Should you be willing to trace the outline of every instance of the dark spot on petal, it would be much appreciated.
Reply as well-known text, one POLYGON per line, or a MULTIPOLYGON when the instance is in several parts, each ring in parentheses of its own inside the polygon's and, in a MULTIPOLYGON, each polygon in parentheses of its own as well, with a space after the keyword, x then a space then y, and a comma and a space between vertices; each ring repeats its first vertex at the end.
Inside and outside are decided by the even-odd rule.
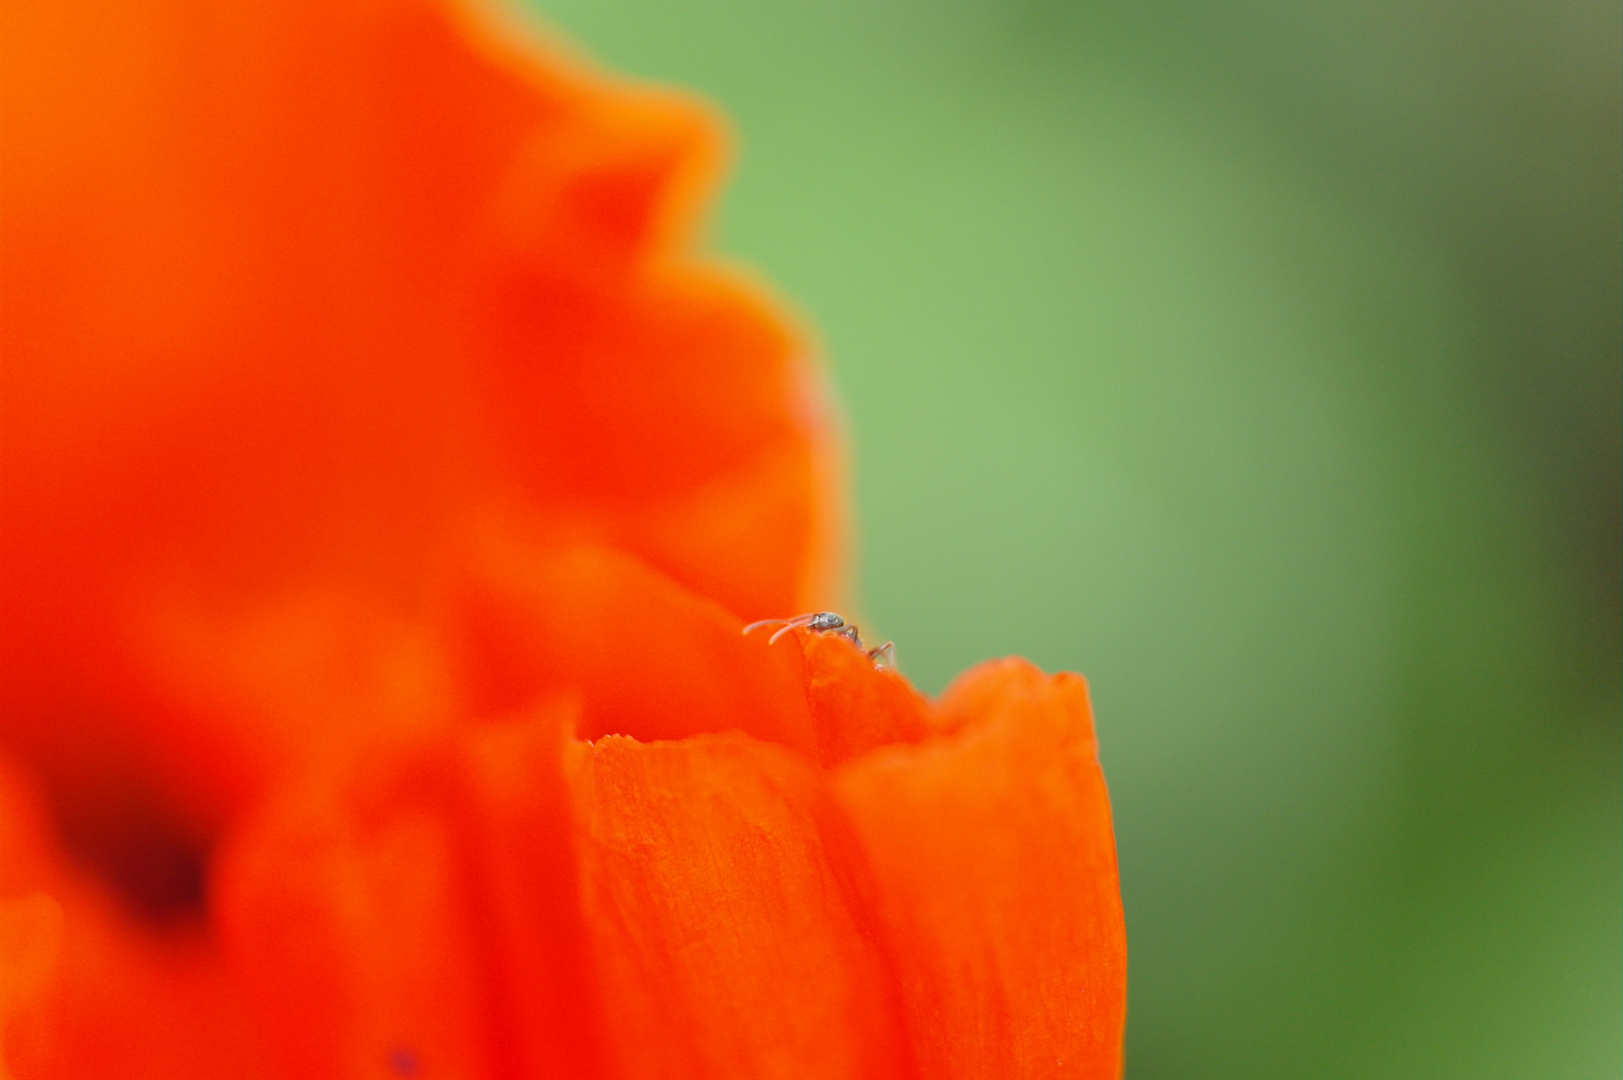
POLYGON ((209 847, 209 839, 166 804, 154 787, 132 772, 103 772, 90 784, 52 791, 61 837, 70 854, 101 877, 132 914, 159 929, 169 930, 203 922, 205 901, 205 870, 209 847))
POLYGON ((412 1078, 418 1076, 420 1068, 418 1057, 409 1049, 404 1047, 395 1047, 389 1054, 388 1061, 390 1069, 399 1077, 412 1078))

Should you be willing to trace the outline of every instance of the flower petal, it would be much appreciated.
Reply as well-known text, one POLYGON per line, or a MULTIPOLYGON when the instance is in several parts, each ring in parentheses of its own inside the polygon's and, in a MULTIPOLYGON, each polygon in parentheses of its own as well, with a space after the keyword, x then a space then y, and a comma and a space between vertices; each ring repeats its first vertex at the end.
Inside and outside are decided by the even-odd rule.
POLYGON ((934 708, 894 668, 878 667, 862 651, 836 635, 801 630, 794 635, 803 650, 807 698, 816 724, 819 753, 823 764, 830 767, 875 748, 895 743, 918 742, 939 725, 934 708))
POLYGON ((742 636, 738 619, 711 600, 690 591, 627 554, 590 546, 548 549, 506 548, 489 556, 481 585, 466 607, 461 635, 466 643, 471 715, 486 716, 519 712, 539 697, 566 690, 580 693, 583 709, 580 732, 584 739, 614 733, 649 741, 736 729, 814 755, 816 738, 807 706, 798 654, 793 649, 767 649, 762 638, 742 636))
POLYGON ((504 1019, 503 1046, 522 1076, 577 1080, 604 1075, 598 1004, 592 993, 588 941, 581 906, 572 809, 563 772, 563 756, 578 714, 572 702, 546 703, 526 722, 482 726, 465 737, 462 797, 471 885, 480 900, 482 935, 496 989, 494 1007, 504 1019))
POLYGON ((18 1031, 38 1024, 46 983, 56 965, 61 944, 63 914, 60 904, 44 892, 10 899, 0 899, 0 1080, 10 1080, 7 1065, 9 1044, 39 1037, 36 1031, 18 1031))
POLYGON ((1108 801, 1097 762, 1086 686, 1077 676, 1047 677, 1022 660, 1005 660, 982 665, 961 677, 940 702, 953 736, 923 744, 880 750, 844 765, 834 785, 872 864, 889 954, 898 971, 909 1030, 924 1080, 1057 1077, 1106 1079, 1118 1076, 1125 1003, 1125 943, 1108 801))
POLYGON ((443 744, 415 752, 375 750, 338 773, 310 776, 272 801, 222 855, 215 878, 215 922, 235 973, 252 996, 265 1040, 284 1075, 313 1079, 426 1074, 472 1078, 492 1075, 496 1042, 490 1026, 489 987, 465 876, 460 835, 446 805, 453 778, 443 744))
POLYGON ((584 905, 593 940, 612 1056, 625 1080, 657 1080, 780 1077, 878 1078, 906 1075, 890 978, 852 900, 862 891, 841 851, 840 827, 816 767, 783 750, 740 735, 718 735, 644 745, 619 736, 576 747, 567 763, 579 827, 584 905))
POLYGON ((571 817, 559 761, 576 716, 572 703, 552 700, 523 720, 472 726, 412 745, 373 749, 280 798, 229 847, 217 876, 216 905, 227 951, 237 970, 251 984, 287 1076, 307 1077, 377 1075, 390 1069, 399 1076, 592 1078, 601 1075, 599 1039, 579 900, 571 817))
MULTIPOLYGON (((24 1080, 65 1080, 109 1076, 140 1080, 201 1080, 223 1076, 263 1080, 262 1049, 248 1023, 246 1002, 197 924, 154 926, 136 918, 95 878, 63 857, 52 819, 35 789, 6 760, 0 762, 0 896, 36 896, 10 915, 23 918, 34 939, 34 1000, 24 1000, 14 1028, 4 1031, 6 1060, 24 1080), (54 943, 51 971, 44 978, 37 965, 54 943)), ((0 1022, 8 1004, 0 1000, 0 1022)))
MULTIPOLYGON (((260 668, 234 684, 197 627, 265 627, 299 605, 340 609, 327 666, 395 667, 399 648, 367 638, 368 624, 413 650, 473 520, 516 501, 552 526, 629 550, 687 587, 744 616, 790 609, 826 586, 834 538, 830 428, 799 335, 754 285, 691 253, 695 224, 722 158, 718 125, 687 97, 616 83, 542 46, 487 4, 454 0, 250 0, 222 8, 180 0, 56 0, 6 5, 0 39, 6 167, 1 173, 0 363, 0 613, 0 736, 60 791, 105 760, 129 761, 164 802, 211 833, 331 723, 299 708, 269 716, 260 668)), ((382 689, 352 715, 369 729, 400 703, 382 689)), ((431 692, 401 708, 404 727, 435 718, 431 692)), ((340 686, 327 700, 355 700, 364 688, 340 686)))

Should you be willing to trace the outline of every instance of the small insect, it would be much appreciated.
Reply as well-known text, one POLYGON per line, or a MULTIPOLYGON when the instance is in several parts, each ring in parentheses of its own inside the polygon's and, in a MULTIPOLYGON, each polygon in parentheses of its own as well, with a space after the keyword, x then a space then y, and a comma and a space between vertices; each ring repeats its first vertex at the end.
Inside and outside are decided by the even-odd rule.
POLYGON ((812 612, 785 619, 771 619, 758 621, 745 627, 743 631, 746 635, 757 629, 768 626, 779 627, 767 641, 772 644, 785 634, 797 628, 803 628, 822 633, 831 633, 846 640, 863 652, 876 667, 895 667, 893 641, 873 648, 866 647, 860 638, 857 626, 846 622, 839 614, 832 612, 812 612))

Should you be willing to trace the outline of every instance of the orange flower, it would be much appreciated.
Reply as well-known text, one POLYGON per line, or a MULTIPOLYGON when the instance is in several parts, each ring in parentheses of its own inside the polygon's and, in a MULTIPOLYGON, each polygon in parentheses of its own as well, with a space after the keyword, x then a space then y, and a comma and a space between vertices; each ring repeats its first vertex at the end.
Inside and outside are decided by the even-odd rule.
POLYGON ((1119 1072, 1125 957, 1109 815, 1082 681, 1006 660, 971 671, 934 704, 842 639, 802 628, 775 644, 738 633, 743 622, 824 606, 837 573, 838 467, 817 377, 798 335, 747 280, 691 253, 696 216, 722 156, 714 122, 685 98, 609 82, 487 12, 441 0, 211 4, 201 0, 3 0, 0 244, 0 1005, 5 1065, 18 1077, 1109 1077, 1119 1072))

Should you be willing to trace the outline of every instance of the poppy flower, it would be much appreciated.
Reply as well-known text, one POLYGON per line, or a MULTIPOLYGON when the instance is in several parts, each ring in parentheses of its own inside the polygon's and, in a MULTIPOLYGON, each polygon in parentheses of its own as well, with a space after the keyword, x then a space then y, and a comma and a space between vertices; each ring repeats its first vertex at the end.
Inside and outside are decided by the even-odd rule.
POLYGON ((844 638, 802 626, 776 639, 739 633, 744 623, 829 606, 839 574, 840 460, 821 378, 801 335, 751 279, 698 252, 697 225, 724 155, 717 122, 687 97, 611 80, 508 16, 459 1, 4 0, 0 52, 0 804, 0 1066, 18 1077, 1108 1077, 1119 1073, 1125 954, 1110 820, 1084 683, 1010 659, 981 665, 932 702, 844 638))

